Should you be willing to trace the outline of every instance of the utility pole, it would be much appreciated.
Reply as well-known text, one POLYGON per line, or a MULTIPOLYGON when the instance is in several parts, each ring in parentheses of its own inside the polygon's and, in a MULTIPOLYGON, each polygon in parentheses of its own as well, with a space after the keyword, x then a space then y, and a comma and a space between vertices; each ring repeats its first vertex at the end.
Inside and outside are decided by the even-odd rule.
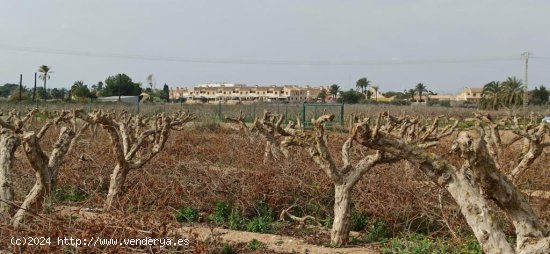
POLYGON ((37 74, 35 71, 34 78, 34 86, 32 98, 33 102, 36 102, 37 104, 38 100, 35 101, 36 90, 37 84, 37 74))
POLYGON ((122 80, 121 82, 122 78, 122 74, 119 74, 118 77, 118 101, 121 102, 121 90, 122 82, 121 84, 122 80))
POLYGON ((19 90, 19 101, 21 104, 22 98, 22 74, 20 74, 19 90))
POLYGON ((524 88, 523 106, 524 110, 525 110, 528 104, 528 98, 529 100, 528 91, 528 66, 529 58, 533 55, 529 52, 523 52, 521 55, 521 56, 525 61, 525 70, 524 83, 525 81, 524 88))

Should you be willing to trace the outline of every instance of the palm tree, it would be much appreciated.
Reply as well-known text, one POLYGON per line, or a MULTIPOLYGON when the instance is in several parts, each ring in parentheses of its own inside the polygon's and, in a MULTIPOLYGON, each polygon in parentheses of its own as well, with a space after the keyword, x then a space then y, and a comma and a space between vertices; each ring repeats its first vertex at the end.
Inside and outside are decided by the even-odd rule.
POLYGON ((375 101, 377 101, 377 96, 379 88, 379 86, 372 86, 373 91, 374 89, 375 101))
POLYGON ((317 99, 320 99, 322 103, 325 103, 325 99, 327 96, 327 91, 324 89, 322 89, 319 94, 318 93, 317 99))
POLYGON ((502 85, 503 99, 505 104, 508 105, 512 105, 514 106, 519 104, 522 103, 523 99, 524 87, 525 87, 521 80, 519 80, 515 77, 508 77, 504 82, 503 80, 502 85))
POLYGON ((416 93, 415 89, 404 89, 403 94, 405 98, 409 98, 409 102, 410 101, 412 102, 414 99, 414 97, 416 93))
POLYGON ((44 81, 44 100, 46 103, 47 99, 47 95, 46 82, 49 78, 50 80, 50 74, 54 72, 50 70, 52 68, 46 65, 41 65, 38 70, 38 72, 42 73, 38 77, 44 81))
POLYGON ((335 101, 337 96, 340 91, 340 86, 338 84, 335 84, 331 85, 329 89, 329 93, 332 95, 333 99, 333 101, 335 101))
POLYGON ((364 94, 367 89, 368 86, 370 85, 371 81, 370 81, 365 77, 360 79, 356 82, 356 87, 361 90, 361 93, 364 94))
POLYGON ((71 89, 71 90, 75 90, 76 89, 84 86, 84 82, 82 81, 75 81, 72 86, 71 89))
POLYGON ((84 83, 84 81, 75 81, 71 87, 68 100, 71 101, 72 99, 72 97, 75 91, 76 90, 80 88, 85 86, 84 83))
POLYGON ((422 94, 427 91, 427 90, 426 86, 422 83, 418 83, 415 88, 414 90, 418 93, 419 97, 419 101, 418 101, 419 103, 422 99, 422 94))
POLYGON ((482 108, 495 110, 499 108, 501 104, 503 92, 502 94, 502 86, 500 82, 498 81, 493 81, 483 86, 482 97, 480 103, 482 108))

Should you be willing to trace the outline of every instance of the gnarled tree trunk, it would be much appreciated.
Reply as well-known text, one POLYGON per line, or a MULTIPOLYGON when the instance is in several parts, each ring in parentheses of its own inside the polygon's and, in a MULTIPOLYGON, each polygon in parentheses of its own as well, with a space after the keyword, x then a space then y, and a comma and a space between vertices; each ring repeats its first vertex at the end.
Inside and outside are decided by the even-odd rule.
POLYGON ((480 128, 460 133, 453 143, 453 152, 460 151, 464 161, 460 170, 434 154, 426 152, 418 146, 409 144, 387 133, 378 133, 365 123, 357 137, 357 141, 366 146, 377 149, 409 161, 416 165, 434 182, 447 189, 460 207, 463 214, 485 253, 550 253, 550 238, 542 228, 536 214, 523 196, 515 187, 508 178, 501 173, 491 157, 485 142, 484 129, 480 128), (493 201, 509 216, 516 229, 517 244, 515 248, 507 242, 503 230, 494 220, 492 211, 488 204, 489 200, 493 201))
POLYGON ((23 135, 22 142, 25 154, 36 174, 36 183, 26 197, 23 203, 12 219, 12 224, 17 228, 23 223, 25 219, 33 210, 37 211, 42 208, 44 199, 48 198, 56 183, 59 168, 69 148, 71 141, 75 137, 75 133, 70 128, 62 127, 57 141, 54 145, 50 156, 46 155, 40 146, 39 141, 39 137, 33 132, 28 132, 23 135))
POLYGON ((52 176, 47 169, 43 171, 37 171, 35 175, 36 175, 36 179, 35 183, 33 187, 27 195, 23 203, 15 214, 12 219, 12 225, 16 228, 20 227, 24 222, 29 213, 33 211, 38 211, 42 208, 44 199, 50 195, 52 187, 52 176))
POLYGON ((332 227, 331 232, 331 246, 341 246, 348 243, 349 237, 349 233, 351 229, 351 215, 352 211, 351 188, 345 184, 335 184, 334 188, 335 192, 334 201, 334 218, 332 227))
POLYGON ((461 209, 461 212, 474 233, 485 253, 514 253, 514 251, 506 239, 505 235, 498 224, 491 216, 492 212, 485 197, 480 193, 479 188, 471 179, 466 167, 458 169, 433 154, 428 153, 417 147, 396 139, 382 137, 377 139, 375 143, 370 144, 375 148, 382 149, 394 155, 407 160, 418 166, 421 171, 425 173, 427 177, 440 186, 444 187, 455 200, 461 209))
POLYGON ((124 111, 118 119, 113 115, 105 114, 100 110, 88 116, 87 121, 90 124, 100 124, 106 129, 109 134, 112 148, 115 155, 116 165, 111 175, 109 189, 104 206, 105 211, 112 209, 123 188, 125 181, 130 170, 139 169, 157 155, 164 147, 169 135, 172 130, 183 130, 183 124, 196 118, 186 112, 176 113, 171 117, 160 114, 150 119, 146 120, 138 115, 131 115, 124 111))
POLYGON ((121 192, 123 188, 125 181, 129 171, 129 166, 124 162, 122 163, 117 163, 110 177, 110 181, 108 193, 106 200, 104 204, 104 209, 109 210, 113 207, 114 203, 121 192))
POLYGON ((462 169, 450 175, 449 181, 444 187, 451 195, 460 208, 463 215, 474 234, 480 245, 486 254, 495 253, 515 253, 511 246, 507 241, 506 236, 500 228, 496 221, 493 220, 493 214, 486 199, 481 194, 475 184, 469 180, 469 176, 462 169))
POLYGON ((12 177, 12 170, 13 164, 15 157, 15 152, 20 143, 19 137, 15 135, 12 131, 8 129, 2 128, 0 131, 0 200, 0 220, 2 220, 10 217, 11 213, 14 209, 9 203, 13 202, 14 198, 13 182, 12 177))

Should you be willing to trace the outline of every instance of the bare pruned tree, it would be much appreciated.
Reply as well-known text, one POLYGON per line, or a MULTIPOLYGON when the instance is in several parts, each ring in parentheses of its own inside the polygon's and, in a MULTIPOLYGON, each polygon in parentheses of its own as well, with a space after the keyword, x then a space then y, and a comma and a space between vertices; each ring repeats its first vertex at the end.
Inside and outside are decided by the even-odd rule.
POLYGON ((139 169, 157 155, 163 149, 171 131, 176 130, 176 131, 183 130, 183 125, 196 117, 186 112, 177 112, 170 116, 163 114, 158 114, 150 118, 145 118, 140 115, 134 115, 124 112, 119 115, 97 111, 90 115, 87 121, 98 124, 108 131, 113 151, 115 155, 116 165, 111 175, 109 189, 104 206, 104 210, 111 210, 116 199, 120 193, 130 170, 139 169))
POLYGON ((524 196, 500 170, 494 162, 494 158, 489 151, 485 136, 487 131, 478 124, 474 129, 460 132, 453 143, 452 152, 459 154, 462 159, 462 164, 458 166, 453 165, 448 161, 432 153, 427 152, 417 144, 412 144, 390 133, 380 131, 382 122, 378 121, 373 125, 368 122, 360 123, 356 138, 357 142, 365 146, 382 151, 396 157, 409 161, 415 165, 432 181, 448 191, 460 208, 462 213, 485 253, 550 253, 550 238, 524 196), (489 202, 495 202, 498 206, 511 220, 516 230, 516 246, 512 246, 507 240, 501 225, 494 218, 494 212, 489 202))
POLYGON ((283 114, 275 114, 265 110, 261 118, 256 118, 250 127, 245 123, 243 114, 241 112, 238 118, 225 117, 228 121, 239 124, 240 130, 252 141, 256 141, 259 136, 263 137, 266 141, 264 156, 264 163, 268 163, 271 159, 278 160, 289 157, 287 149, 280 144, 285 137, 289 137, 296 127, 296 122, 290 121, 284 128, 281 126, 285 118, 283 114))
POLYGON ((535 115, 531 114, 529 120, 520 125, 520 119, 516 116, 506 117, 496 121, 488 114, 475 113, 479 123, 486 133, 484 137, 488 151, 496 166, 510 178, 513 182, 517 181, 519 176, 529 168, 536 159, 543 153, 545 148, 550 146, 550 142, 546 141, 550 130, 547 123, 542 122, 537 124, 535 115), (522 141, 520 153, 514 161, 505 168, 498 163, 501 157, 502 151, 519 141, 522 141), (507 124, 514 135, 511 139, 505 142, 502 140, 500 129, 503 129, 507 124))
MULTIPOLYGON (((325 123, 333 120, 334 115, 325 115, 313 120, 315 130, 311 133, 295 131, 283 141, 283 146, 297 146, 302 147, 306 150, 317 165, 324 171, 334 184, 335 195, 334 208, 334 219, 331 231, 331 245, 336 246, 340 246, 348 242, 351 225, 352 199, 351 194, 354 187, 367 172, 376 165, 398 161, 397 157, 389 156, 382 151, 377 149, 372 150, 370 155, 365 156, 354 163, 351 157, 351 148, 356 141, 356 136, 361 128, 366 122, 359 122, 357 117, 352 117, 350 134, 344 143, 341 150, 342 161, 342 165, 338 165, 328 147, 328 136, 325 130, 325 123)), ((427 137, 437 130, 432 129, 424 135, 421 140, 427 141, 427 137)), ((419 123, 413 124, 420 129, 423 128, 419 123)), ((386 130, 394 129, 389 124, 386 130)), ((381 128, 377 128, 374 132, 377 133, 381 128)), ((399 124, 405 124, 405 121, 399 124)))
MULTIPOLYGON (((39 211, 43 206, 43 201, 48 200, 51 193, 55 187, 57 181, 59 169, 62 164, 71 144, 77 135, 74 130, 69 127, 61 127, 59 135, 52 147, 46 150, 51 150, 49 156, 41 146, 40 141, 47 131, 52 125, 67 122, 75 116, 79 110, 74 110, 71 112, 67 111, 63 111, 54 119, 47 120, 38 132, 30 131, 21 132, 21 142, 24 153, 36 175, 36 182, 11 220, 15 228, 21 226, 32 211, 39 211)), ((77 132, 84 131, 82 129, 77 132)))
POLYGON ((14 185, 12 175, 13 174, 12 169, 15 158, 15 152, 21 143, 20 134, 23 133, 26 123, 34 116, 37 111, 36 109, 31 109, 23 118, 19 118, 15 111, 10 112, 8 117, 5 121, 0 118, 0 196, 0 220, 8 220, 15 207, 11 204, 14 200, 14 191, 13 187, 14 185))

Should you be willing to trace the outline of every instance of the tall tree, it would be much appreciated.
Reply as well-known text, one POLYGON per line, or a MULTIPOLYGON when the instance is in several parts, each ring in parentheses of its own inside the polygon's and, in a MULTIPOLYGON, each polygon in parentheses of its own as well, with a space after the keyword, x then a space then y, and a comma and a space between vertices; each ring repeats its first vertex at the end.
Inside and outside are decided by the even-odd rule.
POLYGON ((138 96, 142 93, 141 83, 134 83, 130 77, 125 74, 118 74, 113 76, 109 76, 105 81, 105 86, 102 93, 103 96, 119 96, 117 95, 126 96, 138 96))
POLYGON ((535 89, 530 92, 530 98, 529 102, 535 105, 544 105, 548 103, 549 99, 549 91, 544 87, 546 86, 541 85, 539 88, 535 87, 535 89))
POLYGON ((422 83, 418 83, 415 88, 415 91, 418 93, 419 97, 419 102, 422 101, 422 96, 424 92, 427 92, 427 87, 422 83))
POLYGON ((387 98, 394 97, 396 98, 394 99, 407 99, 407 92, 406 90, 403 92, 389 91, 382 94, 387 98))
POLYGON ((482 92, 482 97, 480 101, 480 104, 481 108, 495 110, 499 108, 501 104, 502 98, 502 87, 500 82, 498 81, 492 81, 484 86, 482 92))
POLYGON ((169 101, 169 88, 167 84, 164 84, 163 89, 161 95, 161 99, 167 102, 169 101))
POLYGON ((377 101, 377 97, 379 89, 379 86, 372 86, 373 91, 374 89, 375 101, 377 101))
POLYGON ((329 89, 329 93, 332 95, 333 99, 333 101, 336 101, 337 96, 340 91, 340 86, 338 84, 335 84, 331 85, 329 89))
POLYGON ((503 80, 502 85, 503 99, 505 104, 509 106, 515 106, 521 104, 523 101, 524 86, 523 82, 515 77, 508 77, 504 82, 503 80))
POLYGON ((336 101, 343 103, 350 104, 354 104, 358 103, 363 99, 365 98, 364 94, 361 93, 352 89, 348 90, 350 91, 341 92, 340 95, 341 97, 336 101))
POLYGON ((405 89, 403 92, 405 98, 408 98, 411 102, 414 101, 414 97, 416 93, 416 90, 414 89, 405 89))
POLYGON ((92 95, 88 87, 86 85, 85 86, 83 81, 76 81, 71 88, 71 95, 76 97, 79 98, 90 98, 92 95))
POLYGON ((38 70, 38 72, 42 73, 38 77, 44 81, 44 101, 47 101, 47 91, 46 84, 48 79, 50 79, 50 74, 53 73, 53 72, 49 66, 45 65, 41 65, 38 70))
POLYGON ((324 89, 323 88, 317 96, 317 99, 320 99, 322 103, 324 103, 327 96, 327 91, 324 89))
POLYGON ((74 89, 84 86, 84 81, 78 80, 80 81, 75 81, 72 86, 71 89, 74 89))
POLYGON ((13 91, 18 89, 19 85, 15 84, 10 84, 6 83, 5 85, 0 86, 0 97, 9 97, 12 93, 13 91))
POLYGON ((53 88, 50 93, 51 98, 56 99, 63 99, 64 94, 63 93, 63 92, 56 88, 53 88))
POLYGON ((356 82, 356 87, 361 90, 361 93, 364 94, 371 82, 365 77, 360 79, 356 82))

